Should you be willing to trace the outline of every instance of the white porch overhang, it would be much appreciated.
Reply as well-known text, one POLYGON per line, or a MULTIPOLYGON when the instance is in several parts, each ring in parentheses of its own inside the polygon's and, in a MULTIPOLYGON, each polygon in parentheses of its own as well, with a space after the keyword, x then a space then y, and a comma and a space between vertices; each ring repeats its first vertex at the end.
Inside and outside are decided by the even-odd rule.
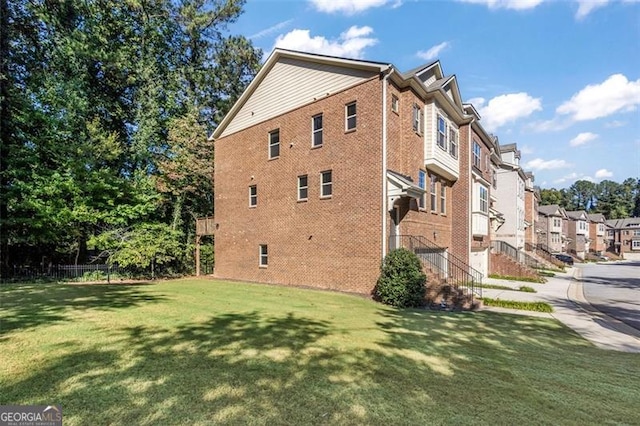
POLYGON ((408 177, 387 169, 387 194, 389 201, 389 210, 393 210, 394 203, 401 198, 412 198, 419 199, 426 191, 411 181, 408 177))

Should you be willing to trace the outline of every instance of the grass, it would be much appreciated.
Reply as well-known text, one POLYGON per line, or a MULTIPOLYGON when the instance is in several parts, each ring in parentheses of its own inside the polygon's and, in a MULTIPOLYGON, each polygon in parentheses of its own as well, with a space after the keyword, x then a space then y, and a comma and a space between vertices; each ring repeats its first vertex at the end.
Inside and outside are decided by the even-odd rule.
POLYGON ((555 277, 556 275, 556 273, 551 271, 545 270, 539 270, 537 271, 538 275, 539 275, 543 277, 555 277))
POLYGON ((537 291, 531 287, 527 286, 520 286, 519 288, 515 288, 507 286, 495 284, 481 284, 479 285, 475 285, 478 287, 490 289, 506 290, 511 291, 519 291, 533 293, 537 293, 537 291))
POLYGON ((545 302, 527 302, 507 300, 487 298, 482 298, 484 306, 492 306, 512 309, 527 310, 525 311, 543 312, 550 313, 554 311, 551 305, 545 302))
POLYGON ((501 279, 513 281, 519 281, 537 283, 542 283, 546 282, 544 278, 540 277, 525 277, 505 275, 493 274, 489 274, 489 277, 492 278, 497 279, 501 279))
POLYGON ((0 285, 0 404, 62 404, 65 425, 194 424, 523 424, 639 424, 637 403, 640 399, 640 355, 600 350, 555 320, 489 312, 461 313, 393 309, 356 296, 291 288, 204 280, 178 280, 150 285, 0 285))

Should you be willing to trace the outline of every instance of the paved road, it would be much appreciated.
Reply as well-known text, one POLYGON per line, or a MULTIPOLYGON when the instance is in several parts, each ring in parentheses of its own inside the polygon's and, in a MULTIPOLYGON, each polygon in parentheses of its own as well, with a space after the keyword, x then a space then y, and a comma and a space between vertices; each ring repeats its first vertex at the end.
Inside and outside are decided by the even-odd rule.
POLYGON ((581 270, 584 296, 596 309, 621 321, 640 331, 640 262, 617 262, 615 263, 587 264, 579 266, 581 270))

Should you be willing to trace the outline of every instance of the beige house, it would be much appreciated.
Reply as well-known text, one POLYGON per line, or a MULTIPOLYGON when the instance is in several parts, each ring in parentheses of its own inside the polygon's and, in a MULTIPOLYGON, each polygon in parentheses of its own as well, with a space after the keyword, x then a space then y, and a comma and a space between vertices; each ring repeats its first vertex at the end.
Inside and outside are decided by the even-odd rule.
POLYGON ((591 239, 589 237, 589 218, 586 212, 582 210, 577 211, 567 211, 566 213, 568 225, 568 234, 569 242, 567 246, 567 251, 580 259, 584 259, 587 252, 589 252, 591 239))
POLYGON ((559 206, 555 205, 544 205, 538 207, 537 234, 537 243, 542 245, 543 249, 552 253, 562 253, 566 251, 567 237, 563 229, 563 223, 567 218, 565 210, 559 206))

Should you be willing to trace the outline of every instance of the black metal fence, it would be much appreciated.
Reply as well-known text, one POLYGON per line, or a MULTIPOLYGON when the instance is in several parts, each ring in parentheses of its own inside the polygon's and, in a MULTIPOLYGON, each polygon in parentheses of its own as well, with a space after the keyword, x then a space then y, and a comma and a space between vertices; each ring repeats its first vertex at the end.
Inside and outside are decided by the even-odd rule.
POLYGON ((494 252, 501 253, 511 258, 517 262, 531 268, 536 269, 544 269, 546 265, 538 261, 538 260, 513 246, 503 241, 499 240, 491 241, 491 247, 494 252))
POLYGON ((113 278, 130 277, 131 272, 119 267, 118 265, 98 264, 84 264, 74 265, 56 264, 54 265, 37 266, 29 265, 14 265, 8 268, 2 270, 1 282, 20 281, 31 281, 46 280, 86 282, 91 281, 107 281, 113 278))
MULTIPOLYGON (((443 248, 438 246, 423 236, 405 235, 391 236, 392 239, 398 238, 399 242, 399 246, 414 252, 421 260, 425 264, 436 274, 439 279, 456 288, 466 289, 471 295, 476 295, 482 298, 482 284, 483 274, 476 270, 460 259, 443 248)), ((394 247, 398 245, 394 240, 389 246, 394 247)))

